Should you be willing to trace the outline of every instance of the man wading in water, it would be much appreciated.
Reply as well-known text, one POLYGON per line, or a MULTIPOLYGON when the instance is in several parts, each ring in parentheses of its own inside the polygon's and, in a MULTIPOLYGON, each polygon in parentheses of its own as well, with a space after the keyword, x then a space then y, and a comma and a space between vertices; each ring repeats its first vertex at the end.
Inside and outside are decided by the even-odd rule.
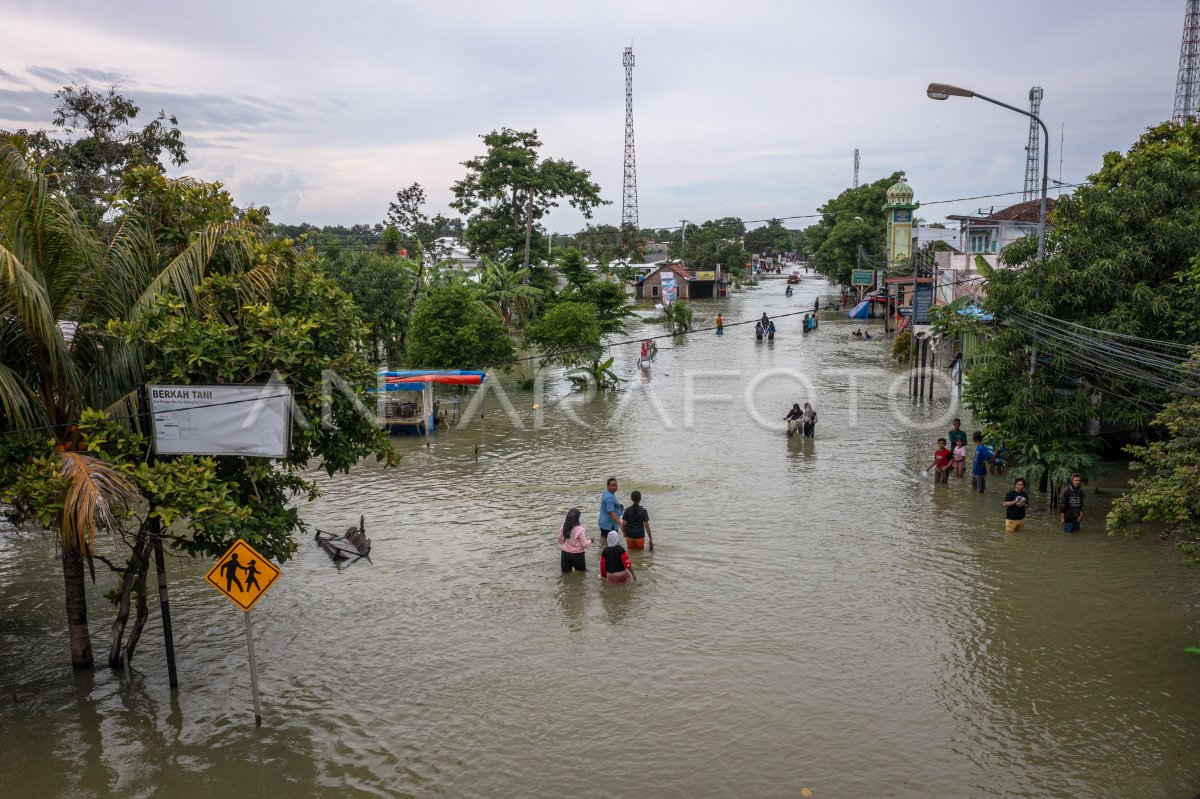
POLYGON ((1063 531, 1067 533, 1074 533, 1079 531, 1083 515, 1084 496, 1081 487, 1081 476, 1078 472, 1071 476, 1070 484, 1062 489, 1059 499, 1060 520, 1063 525, 1063 531))
POLYGON ((618 488, 617 479, 611 476, 606 483, 606 489, 601 498, 600 511, 598 525, 602 538, 610 532, 619 531, 624 525, 621 515, 624 509, 617 499, 615 493, 618 488))

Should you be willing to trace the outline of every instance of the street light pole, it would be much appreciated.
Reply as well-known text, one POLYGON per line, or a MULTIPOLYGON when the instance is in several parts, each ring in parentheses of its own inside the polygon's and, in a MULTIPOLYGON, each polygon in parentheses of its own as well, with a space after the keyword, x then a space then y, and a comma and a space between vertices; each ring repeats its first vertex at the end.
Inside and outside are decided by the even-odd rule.
POLYGON ((974 97, 1024 115, 1034 120, 1042 128, 1044 147, 1044 156, 1042 160, 1043 173, 1042 177, 1039 210, 1037 259, 1041 260, 1045 253, 1045 223, 1048 185, 1049 141, 1048 131, 1042 120, 1037 116, 1025 110, 966 89, 947 84, 930 83, 927 89, 927 97, 937 100, 946 100, 951 96, 974 97))
MULTIPOLYGON (((951 96, 974 97, 1016 112, 1032 119, 1041 127, 1044 144, 1044 156, 1042 160, 1043 171, 1039 209, 1037 255, 1039 261, 1043 259, 1045 252, 1045 224, 1048 184, 1049 140, 1047 127, 1039 117, 1025 110, 977 93, 971 90, 947 84, 930 83, 927 89, 927 97, 936 100, 946 100, 951 96)), ((1037 339, 1035 334, 1030 361, 1029 373, 1032 380, 1037 362, 1037 339)))

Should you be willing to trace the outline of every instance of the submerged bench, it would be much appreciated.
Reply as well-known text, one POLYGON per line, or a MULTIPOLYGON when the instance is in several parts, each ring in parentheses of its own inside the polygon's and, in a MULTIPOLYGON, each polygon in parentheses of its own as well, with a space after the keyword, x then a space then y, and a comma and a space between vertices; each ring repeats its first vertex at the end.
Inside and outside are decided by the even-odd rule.
POLYGON ((360 521, 357 527, 349 527, 343 535, 337 535, 320 529, 316 530, 315 540, 330 556, 335 561, 345 560, 352 562, 368 556, 371 549, 371 540, 365 536, 364 519, 360 515, 360 521))

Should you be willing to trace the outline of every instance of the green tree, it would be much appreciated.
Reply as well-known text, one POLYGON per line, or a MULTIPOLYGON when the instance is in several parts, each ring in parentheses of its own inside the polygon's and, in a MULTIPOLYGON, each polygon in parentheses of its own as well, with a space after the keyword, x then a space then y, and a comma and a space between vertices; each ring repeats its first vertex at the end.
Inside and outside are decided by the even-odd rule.
POLYGON ((570 286, 578 289, 594 281, 595 277, 587 267, 587 262, 582 252, 574 247, 570 247, 561 252, 558 263, 558 270, 570 286))
POLYGON ((771 219, 767 225, 751 230, 744 235, 744 247, 751 252, 770 257, 777 257, 792 250, 793 239, 791 234, 778 219, 771 219))
POLYGON ((681 299, 664 306, 664 317, 671 334, 681 334, 690 331, 693 325, 694 311, 690 305, 681 299))
POLYGON ((325 272, 339 287, 350 295, 359 310, 359 318, 368 325, 367 343, 374 363, 398 363, 403 354, 403 335, 408 323, 406 309, 416 278, 418 267, 415 261, 397 256, 393 257, 376 253, 340 248, 326 261, 325 272))
POLYGON ((49 160, 50 170, 60 182, 72 204, 88 224, 98 226, 109 211, 127 171, 136 166, 152 166, 163 172, 163 156, 177 167, 187 162, 186 149, 177 119, 161 111, 149 123, 139 127, 133 124, 141 109, 113 87, 102 90, 86 85, 70 84, 53 95, 58 102, 52 123, 60 133, 45 131, 18 131, 32 151, 49 160))
POLYGON ((690 269, 713 270, 717 265, 730 274, 741 274, 750 258, 742 243, 745 227, 737 217, 706 221, 700 225, 687 225, 686 238, 682 229, 672 232, 670 239, 670 253, 672 257, 682 258, 690 269))
POLYGON ((569 161, 540 158, 538 151, 542 144, 535 130, 526 132, 506 128, 482 135, 486 153, 464 162, 468 174, 452 186, 455 198, 451 205, 467 218, 466 239, 473 253, 530 267, 530 252, 545 250, 544 233, 538 222, 564 199, 589 219, 594 208, 607 203, 599 197, 600 187, 591 180, 590 173, 569 161))
POLYGON ((602 341, 603 334, 596 307, 589 302, 565 301, 552 306, 541 319, 526 328, 524 338, 526 345, 540 352, 544 363, 558 363, 572 368, 566 375, 580 388, 592 383, 602 388, 614 386, 621 381, 612 370, 613 358, 606 358, 602 341))
POLYGON ((529 271, 484 259, 483 268, 479 285, 483 302, 497 314, 507 326, 522 322, 533 314, 542 295, 541 290, 529 284, 529 271))
POLYGON ((1005 248, 1000 257, 1008 264, 1028 264, 1020 269, 997 269, 988 279, 984 306, 999 322, 982 350, 984 362, 973 371, 964 397, 971 409, 1006 441, 1010 453, 1064 477, 1094 461, 1097 441, 1083 433, 1088 422, 1145 429, 1173 396, 1170 387, 1180 381, 1179 365, 1163 354, 1137 355, 1151 340, 1191 346, 1200 340, 1200 270, 1193 259, 1200 250, 1200 126, 1167 123, 1150 129, 1125 154, 1109 153, 1090 182, 1055 204, 1045 260, 1034 259, 1036 243, 1031 236, 1005 248), (1039 360, 1030 366, 1035 349, 1039 360))
MULTIPOLYGON (((62 555, 72 662, 77 668, 91 665, 92 657, 85 602, 84 563, 95 555, 92 532, 105 485, 102 466, 70 454, 82 451, 77 428, 88 408, 122 408, 143 379, 141 342, 116 340, 105 331, 109 320, 138 320, 162 296, 171 294, 186 302, 194 301, 196 287, 213 266, 236 271, 248 266, 246 224, 225 213, 214 213, 210 203, 224 194, 187 183, 166 181, 154 168, 131 173, 137 198, 119 202, 123 222, 104 237, 84 222, 64 192, 56 190, 45 161, 27 156, 20 139, 0 137, 0 299, 0 422, 6 430, 21 430, 54 439, 45 464, 62 475, 37 517, 57 534, 62 555), (162 212, 167 208, 201 226, 187 232, 179 230, 162 212)), ((128 493, 115 480, 107 480, 114 499, 128 493)))
MULTIPOLYGON (((1107 520, 1108 534, 1126 533, 1141 534, 1140 525, 1146 521, 1164 525, 1163 538, 1175 537, 1189 562, 1200 564, 1200 467, 1200 400, 1195 396, 1184 396, 1171 401, 1156 417, 1154 424, 1166 434, 1166 438, 1143 446, 1130 447, 1128 451, 1137 459, 1132 467, 1137 474, 1131 482, 1129 492, 1115 500, 1107 520)), ((1192 357, 1191 370, 1196 377, 1200 377, 1200 357, 1192 357)))
POLYGON ((410 321, 408 341, 408 362, 415 368, 505 368, 515 362, 515 348, 501 320, 479 297, 475 289, 467 285, 459 284, 429 289, 418 302, 410 321))
POLYGON ((903 178, 903 172, 897 172, 888 177, 844 191, 818 209, 822 216, 818 222, 804 231, 811 254, 810 259, 815 269, 834 283, 849 284, 856 261, 859 246, 872 255, 884 254, 886 246, 886 220, 882 208, 886 201, 887 189, 903 178))

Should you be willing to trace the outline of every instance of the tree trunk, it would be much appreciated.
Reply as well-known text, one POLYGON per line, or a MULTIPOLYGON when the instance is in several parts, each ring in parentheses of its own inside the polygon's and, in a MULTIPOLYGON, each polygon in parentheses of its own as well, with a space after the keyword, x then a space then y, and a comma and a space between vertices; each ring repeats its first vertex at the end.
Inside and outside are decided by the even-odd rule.
POLYGON ((423 249, 418 240, 416 249, 418 264, 418 270, 413 290, 410 296, 406 312, 405 325, 400 335, 399 348, 402 352, 405 348, 407 334, 413 311, 418 297, 419 291, 423 281, 424 257, 423 249))
POLYGON ((524 257, 524 268, 526 272, 522 282, 525 284, 529 284, 529 277, 531 240, 533 213, 533 191, 531 187, 528 191, 526 218, 525 244, 524 257))
POLYGON ((148 556, 143 558, 140 565, 136 583, 137 603, 137 615, 124 652, 124 668, 128 668, 148 617, 148 608, 146 592, 146 578, 150 560, 148 556))
POLYGON ((64 543, 62 550, 62 561, 64 578, 65 598, 72 666, 77 669, 87 668, 93 666, 93 656, 88 625, 83 556, 79 550, 64 543))
POLYGON ((144 583, 144 575, 149 559, 149 537, 145 523, 139 529, 133 545, 131 555, 122 576, 120 597, 118 603, 118 611, 113 623, 108 663, 110 668, 121 669, 126 663, 122 658, 122 646, 129 615, 132 595, 135 583, 140 577, 144 583))

